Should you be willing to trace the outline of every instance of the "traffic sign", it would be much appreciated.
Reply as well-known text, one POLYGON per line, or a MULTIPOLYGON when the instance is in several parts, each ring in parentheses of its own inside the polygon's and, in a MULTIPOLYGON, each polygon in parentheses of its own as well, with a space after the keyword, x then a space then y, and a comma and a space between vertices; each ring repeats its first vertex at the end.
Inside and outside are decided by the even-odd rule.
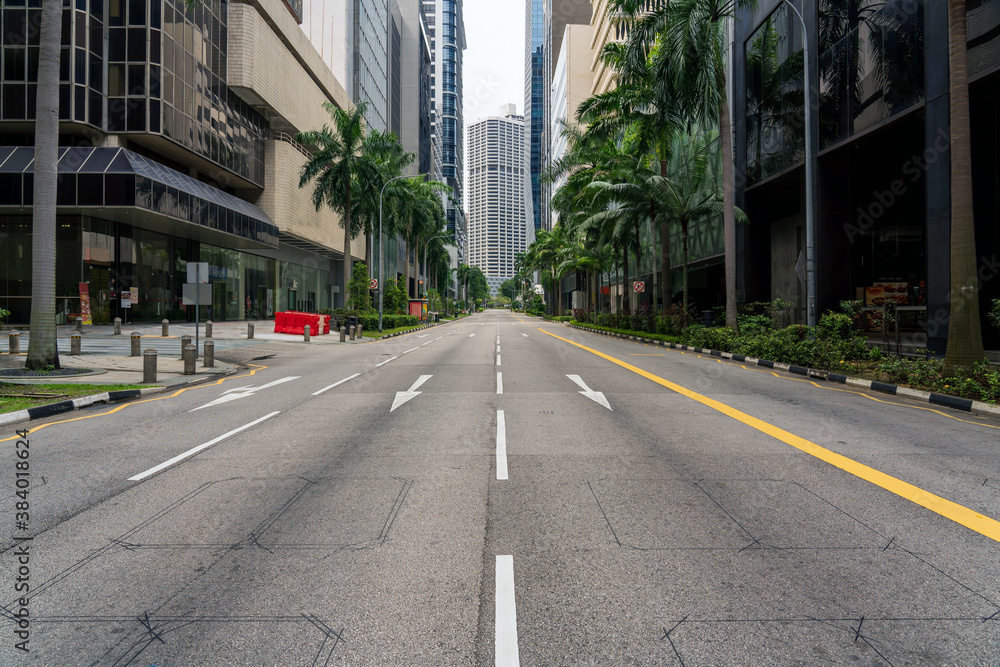
POLYGON ((378 289, 378 279, 374 278, 370 280, 369 287, 372 290, 378 289))
POLYGON ((644 282, 640 281, 635 281, 633 285, 633 290, 638 293, 644 292, 645 286, 644 282))

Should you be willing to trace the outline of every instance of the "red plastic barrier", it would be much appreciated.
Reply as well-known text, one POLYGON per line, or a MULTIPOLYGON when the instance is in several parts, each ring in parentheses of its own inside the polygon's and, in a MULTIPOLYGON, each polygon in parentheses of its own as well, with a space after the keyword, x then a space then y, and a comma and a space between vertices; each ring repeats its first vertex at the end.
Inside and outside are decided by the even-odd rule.
POLYGON ((330 334, 330 316, 293 311, 275 312, 275 321, 274 332, 298 335, 303 335, 306 324, 310 326, 311 335, 330 334))

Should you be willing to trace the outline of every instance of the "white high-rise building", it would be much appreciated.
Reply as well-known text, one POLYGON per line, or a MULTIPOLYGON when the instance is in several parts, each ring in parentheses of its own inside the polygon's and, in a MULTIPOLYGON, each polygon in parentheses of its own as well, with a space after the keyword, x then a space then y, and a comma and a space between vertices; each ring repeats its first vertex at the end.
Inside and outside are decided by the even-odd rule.
POLYGON ((468 129, 468 202, 470 265, 481 268, 492 292, 496 292, 501 283, 515 274, 515 255, 526 250, 526 222, 524 136, 524 117, 516 114, 516 105, 508 104, 501 108, 500 115, 486 118, 471 124, 468 129))

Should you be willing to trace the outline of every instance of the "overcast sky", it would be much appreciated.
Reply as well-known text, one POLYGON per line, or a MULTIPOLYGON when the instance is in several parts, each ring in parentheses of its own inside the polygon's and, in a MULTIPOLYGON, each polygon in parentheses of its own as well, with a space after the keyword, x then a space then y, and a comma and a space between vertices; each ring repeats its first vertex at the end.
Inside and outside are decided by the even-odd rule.
POLYGON ((524 70, 525 0, 465 0, 463 5, 467 44, 464 56, 464 118, 466 126, 486 116, 499 115, 500 106, 507 103, 516 104, 518 114, 524 114, 524 70))

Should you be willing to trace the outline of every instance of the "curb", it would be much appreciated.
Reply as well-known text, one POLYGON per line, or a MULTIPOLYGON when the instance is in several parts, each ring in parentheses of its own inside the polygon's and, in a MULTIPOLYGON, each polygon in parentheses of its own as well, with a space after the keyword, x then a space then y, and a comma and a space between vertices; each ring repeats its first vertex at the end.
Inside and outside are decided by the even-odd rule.
POLYGON ((694 347, 671 342, 611 332, 570 324, 572 328, 594 333, 682 350, 719 357, 764 368, 784 371, 810 378, 858 387, 890 395, 907 397, 934 405, 971 413, 1000 416, 1000 405, 993 405, 974 400, 930 392, 869 380, 860 379, 825 371, 749 357, 742 355, 694 347))
POLYGON ((34 407, 12 413, 0 414, 0 426, 6 425, 22 421, 39 419, 56 415, 90 406, 97 403, 110 403, 166 391, 169 387, 152 387, 143 389, 115 391, 81 397, 56 403, 34 407))
POLYGON ((390 334, 386 334, 372 340, 371 342, 375 342, 392 338, 404 335, 425 329, 441 325, 447 323, 436 322, 434 323, 430 323, 411 329, 390 334))

